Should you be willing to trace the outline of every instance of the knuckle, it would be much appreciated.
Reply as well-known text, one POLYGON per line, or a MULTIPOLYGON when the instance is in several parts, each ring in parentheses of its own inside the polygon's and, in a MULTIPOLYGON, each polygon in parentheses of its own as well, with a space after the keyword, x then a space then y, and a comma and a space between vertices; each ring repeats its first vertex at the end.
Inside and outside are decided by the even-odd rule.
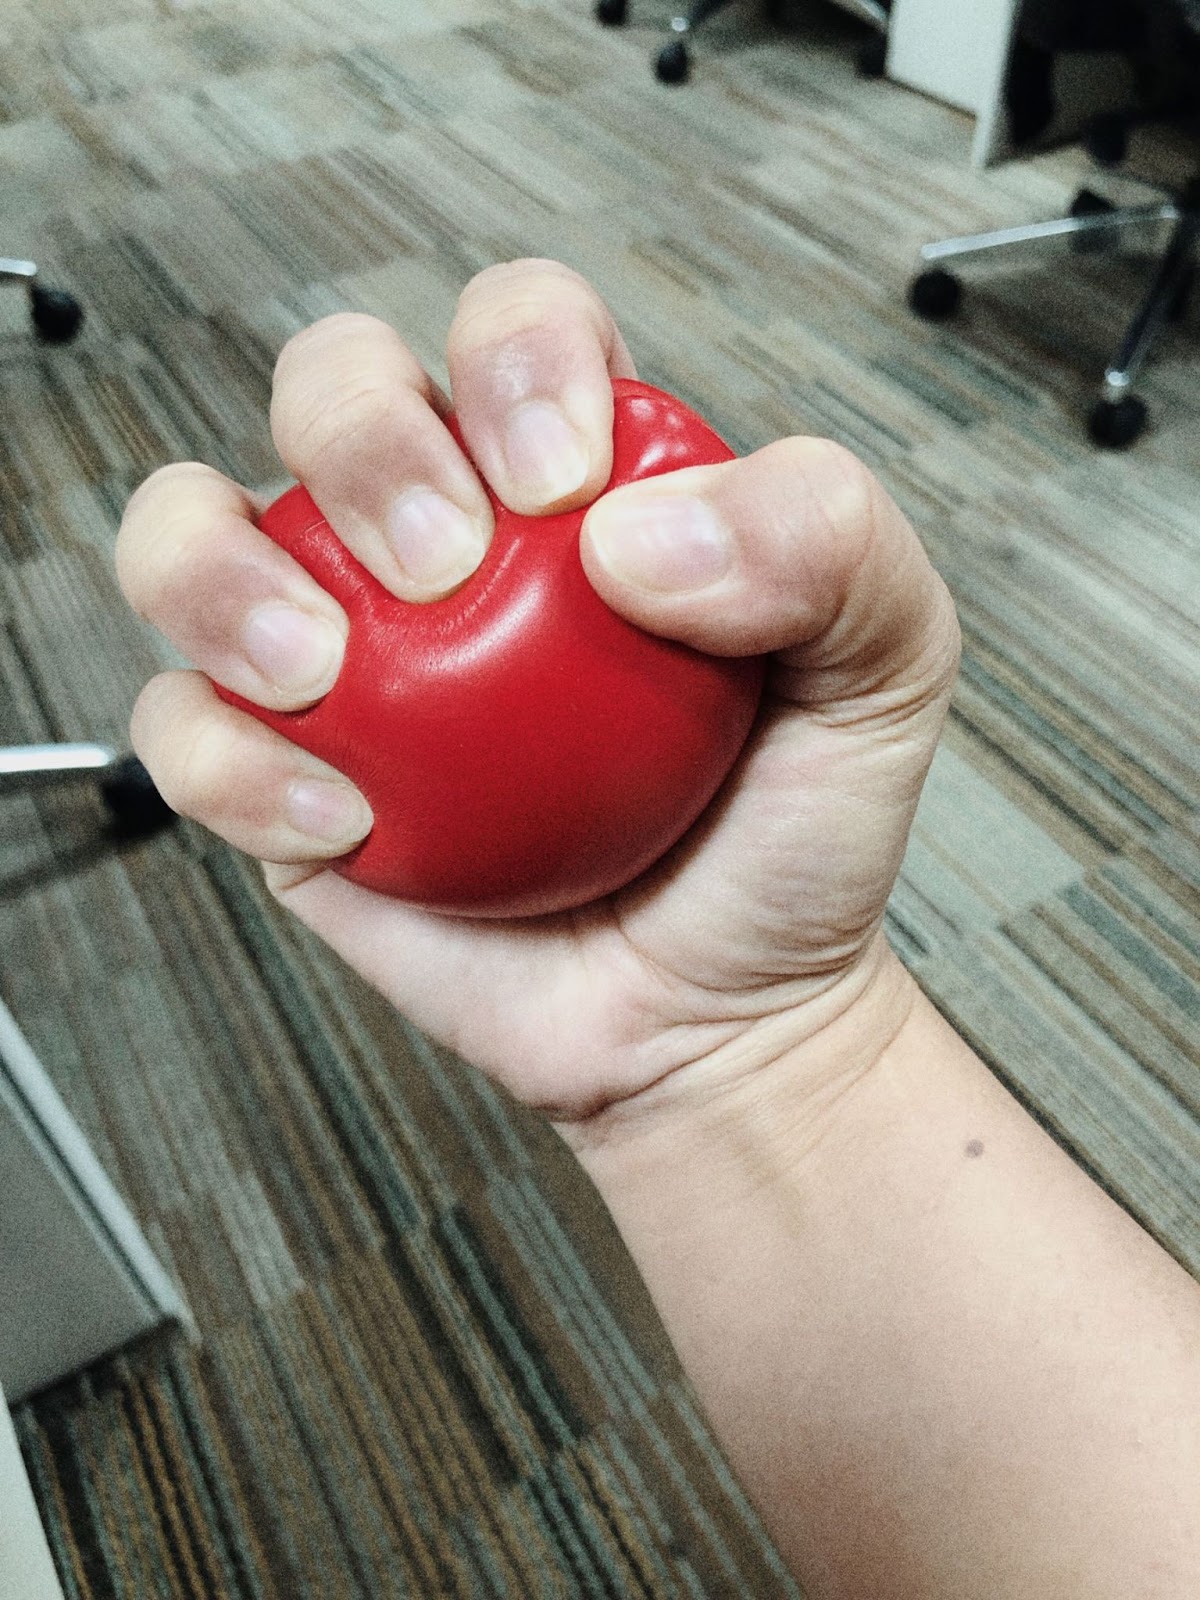
POLYGON ((130 498, 126 509, 140 509, 142 505, 174 494, 184 488, 193 493, 199 485, 225 487, 228 482, 218 470, 200 461, 168 463, 156 469, 139 485, 130 498))
POLYGON ((376 349, 383 339, 400 344, 395 331, 380 319, 365 313, 344 311, 322 318, 292 336, 281 349, 275 363, 275 381, 298 363, 303 364, 326 357, 331 349, 337 350, 351 345, 376 349))
POLYGON ((512 340, 529 332, 547 319, 548 309, 543 298, 526 293, 477 300, 460 304, 451 326, 449 340, 453 353, 461 356, 512 340))
POLYGON ((815 463, 830 476, 845 480, 854 487, 862 486, 872 479, 872 474, 862 461, 849 448, 834 440, 825 437, 810 441, 815 463))
POLYGON ((147 537, 118 548, 118 577, 127 600, 134 612, 146 621, 157 622, 181 592, 187 594, 190 575, 204 564, 211 526, 210 519, 191 505, 176 505, 159 518, 147 537))
POLYGON ((166 675, 158 675, 150 680, 143 688, 135 701, 130 722, 130 738, 134 751, 149 769, 157 765, 155 727, 158 721, 158 711, 166 680, 166 675))
POLYGON ((333 387, 309 388, 298 396, 277 396, 272 405, 272 421, 278 450, 285 461, 311 462, 329 453, 344 453, 352 448, 361 449, 364 436, 372 438, 382 430, 397 424, 405 396, 373 376, 365 376, 333 387))
POLYGON ((167 804, 176 812, 206 822, 229 810, 232 797, 237 788, 238 764, 232 728, 222 709, 213 706, 211 685, 199 673, 174 670, 153 677, 140 692, 131 717, 131 743, 167 804))
POLYGON ((119 531, 114 553, 115 570, 119 586, 129 605, 140 616, 144 616, 144 599, 142 587, 143 567, 142 546, 128 520, 128 514, 119 531))
POLYGON ((171 808, 200 820, 212 817, 229 803, 231 768, 228 734, 221 723, 198 717, 189 724, 183 723, 171 734, 172 747, 160 753, 161 792, 171 808))
POLYGON ((404 413, 429 400, 434 389, 428 375, 391 326, 364 313, 344 312, 327 317, 297 334, 284 346, 276 362, 270 413, 272 429, 281 455, 300 454, 305 456, 344 444, 362 430, 386 423, 394 412, 404 413))
POLYGON ((872 537, 881 513, 883 491, 874 475, 859 458, 843 446, 826 440, 825 458, 822 464, 832 491, 826 502, 832 512, 849 526, 859 530, 865 541, 872 537))
POLYGON ((797 453, 802 470, 846 489, 850 493, 863 498, 871 492, 875 477, 865 465, 850 449, 834 440, 825 438, 807 438, 784 441, 797 453))
POLYGON ((194 493, 199 483, 219 476, 216 472, 200 463, 173 463, 158 468, 136 488, 126 503, 117 537, 117 560, 125 560, 152 536, 156 517, 163 506, 168 506, 182 493, 194 493))
POLYGON ((199 467, 198 463, 181 464, 171 463, 158 468, 139 484, 127 501, 120 535, 127 535, 143 510, 152 505, 161 497, 172 492, 182 475, 191 475, 199 467))
POLYGON ((880 514, 884 491, 872 471, 848 448, 831 439, 798 437, 780 441, 768 450, 779 459, 771 463, 805 481, 830 520, 846 533, 868 538, 880 514))
POLYGON ((127 600, 136 613, 147 618, 184 551, 195 543, 200 531, 226 512, 230 503, 228 482, 214 469, 198 462, 173 464, 159 468, 137 488, 127 504, 117 535, 114 558, 117 579, 127 600))
POLYGON ((181 686, 185 684, 186 674, 172 671, 157 675, 148 681, 137 697, 130 719, 130 740, 133 751, 144 764, 160 794, 173 809, 180 810, 173 797, 175 789, 172 774, 173 765, 171 744, 177 729, 187 721, 181 714, 181 686))
POLYGON ((379 318, 361 312, 340 312, 321 319, 292 337, 282 348, 276 361, 274 384, 303 381, 314 371, 357 369, 363 366, 386 369, 390 380, 424 392, 430 387, 430 380, 423 367, 393 327, 379 318))
POLYGON ((940 669, 939 679, 941 686, 947 688, 954 683, 960 668, 963 647, 961 625, 953 595, 941 575, 931 568, 933 591, 931 597, 931 609, 933 617, 933 632, 939 657, 940 669))
POLYGON ((479 296, 488 296, 497 292, 506 294, 536 285, 548 288, 552 285, 568 287, 595 299, 595 291, 583 276, 563 263, 547 258, 528 257, 491 265, 480 272, 467 284, 460 298, 460 304, 479 296))
POLYGON ((462 294, 451 328, 451 340, 463 350, 483 349, 518 338, 535 329, 543 329, 552 340, 585 324, 603 335, 610 321, 605 305, 591 285, 576 272, 554 261, 530 259, 489 267, 472 280, 462 294))

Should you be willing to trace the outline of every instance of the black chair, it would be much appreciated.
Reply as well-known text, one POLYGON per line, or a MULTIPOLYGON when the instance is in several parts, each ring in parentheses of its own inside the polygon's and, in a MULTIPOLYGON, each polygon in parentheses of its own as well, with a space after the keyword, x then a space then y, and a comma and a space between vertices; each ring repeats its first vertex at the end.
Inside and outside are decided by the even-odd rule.
POLYGON ((143 764, 134 755, 123 755, 105 745, 83 742, 0 747, 0 796, 82 782, 96 784, 110 819, 110 837, 126 840, 145 838, 174 820, 174 815, 160 796, 143 764))
MULTIPOLYGON (((96 782, 110 816, 113 833, 120 837, 141 837, 157 830, 173 818, 141 762, 133 755, 122 755, 105 745, 84 742, 0 747, 0 795, 79 782, 96 782)), ((0 279, 23 282, 29 293, 31 319, 38 337, 47 343, 64 343, 74 338, 83 323, 83 311, 77 300, 64 290, 48 288, 38 282, 38 268, 34 262, 15 258, 0 258, 0 279)))
MULTIPOLYGON (((1108 449, 1128 446, 1142 434, 1148 422, 1147 406, 1132 389, 1150 352, 1167 328, 1185 315, 1200 264, 1200 174, 1171 196, 1145 205, 1120 207, 1086 186, 1075 195, 1066 217, 937 241, 922 247, 919 271, 909 286, 909 305, 928 320, 944 320, 958 311, 964 293, 962 281, 946 264, 983 259, 1016 246, 1067 238, 1080 254, 1115 246, 1123 236, 1139 233, 1156 224, 1168 229, 1142 300, 1106 370, 1087 422, 1092 441, 1108 449)), ((1010 60, 1007 105, 1011 138, 1016 147, 1033 143, 1052 122, 1054 111, 1051 66, 1055 48, 1105 48, 1128 51, 1143 103, 1126 113, 1097 116, 1084 131, 1084 144, 1096 162, 1111 167, 1126 159, 1131 129, 1138 123, 1200 114, 1200 0, 1133 6, 1083 5, 1080 0, 1034 1, 1025 8, 1034 25, 1033 37, 1017 37, 1010 60), (1047 24, 1053 18, 1075 29, 1057 40, 1047 24)))
MULTIPOLYGON (((672 36, 661 48, 655 57, 655 73, 663 83, 676 84, 686 81, 690 72, 689 38, 701 23, 729 4, 731 0, 692 0, 690 7, 673 17, 670 24, 672 36)), ((878 77, 883 75, 886 56, 886 33, 891 0, 834 0, 839 6, 869 24, 876 33, 860 47, 857 59, 858 69, 863 76, 878 77)), ((597 0, 595 13, 599 21, 607 25, 621 25, 627 20, 628 0, 597 0)), ((765 9, 770 20, 782 21, 788 10, 787 0, 766 0, 765 9)))
POLYGON ((23 282, 29 293, 31 319, 38 337, 47 342, 56 343, 66 342, 74 337, 82 324, 83 312, 78 302, 66 291, 46 287, 38 282, 38 268, 35 262, 14 258, 0 258, 0 279, 23 282))

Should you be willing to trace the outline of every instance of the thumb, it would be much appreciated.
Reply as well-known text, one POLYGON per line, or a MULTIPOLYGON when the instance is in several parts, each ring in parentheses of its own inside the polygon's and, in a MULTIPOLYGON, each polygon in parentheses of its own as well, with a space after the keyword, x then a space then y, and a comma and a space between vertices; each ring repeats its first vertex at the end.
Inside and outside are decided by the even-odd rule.
POLYGON ((841 703, 882 690, 917 691, 918 703, 947 689, 957 669, 959 637, 952 600, 907 520, 873 475, 849 452, 828 440, 794 438, 777 442, 742 460, 682 470, 616 489, 593 504, 582 525, 581 556, 589 578, 605 603, 641 628, 719 656, 783 652, 785 665, 803 669, 803 678, 784 686, 787 697, 813 707, 841 703))

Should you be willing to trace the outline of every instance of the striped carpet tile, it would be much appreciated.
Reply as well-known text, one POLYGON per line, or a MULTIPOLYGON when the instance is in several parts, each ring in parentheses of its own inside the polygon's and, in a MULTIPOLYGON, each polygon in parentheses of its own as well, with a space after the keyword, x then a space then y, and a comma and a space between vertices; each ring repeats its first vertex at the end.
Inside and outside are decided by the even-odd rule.
MULTIPOLYGON (((267 423, 273 365, 286 338, 324 314, 352 308, 391 320, 444 383, 444 335, 464 282, 494 260, 542 253, 578 267, 608 299, 644 375, 694 404, 741 453, 796 431, 828 434, 861 454, 910 515, 956 598, 964 628, 964 670, 887 919, 891 938, 926 990, 1051 1133, 1193 1272, 1200 1271, 1200 857, 1196 709, 1200 701, 1200 441, 1195 318, 1183 322, 1143 378, 1154 427, 1131 453, 1097 455, 1080 420, 1145 274, 1136 260, 1063 258, 972 277, 961 318, 941 328, 913 321, 903 291, 923 240, 1060 212, 1088 173, 1076 151, 973 172, 966 118, 895 86, 855 77, 855 26, 829 6, 806 0, 783 35, 737 6, 701 42, 687 89, 662 89, 648 67, 669 8, 638 2, 629 29, 600 30, 585 0, 342 0, 110 0, 11 0, 0 59, 0 239, 86 303, 84 335, 62 349, 33 343, 19 292, 0 302, 0 740, 100 737, 121 743, 139 686, 174 656, 127 613, 112 578, 112 541, 128 494, 159 465, 198 458, 265 494, 285 484, 267 423)), ((16 1409, 21 1442, 68 1600, 450 1596, 765 1597, 797 1595, 722 1458, 601 1204, 548 1128, 419 1035, 270 904, 254 868, 191 826, 119 847, 93 794, 0 798, 0 990, 196 1314, 203 1342, 162 1334, 16 1409)), ((1176 146, 1147 132, 1134 155, 1179 170, 1176 146)))

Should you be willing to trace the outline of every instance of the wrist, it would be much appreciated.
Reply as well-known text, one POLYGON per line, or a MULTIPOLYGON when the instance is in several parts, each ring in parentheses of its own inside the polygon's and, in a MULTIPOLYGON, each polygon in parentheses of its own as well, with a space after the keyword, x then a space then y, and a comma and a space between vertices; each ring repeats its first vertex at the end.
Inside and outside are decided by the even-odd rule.
POLYGON ((848 972, 812 999, 761 1021, 719 1049, 593 1115, 556 1124, 559 1133, 598 1184, 605 1169, 665 1151, 677 1162, 686 1150, 709 1161, 723 1149, 730 1155, 776 1144, 791 1162, 800 1151, 824 1142, 902 1033, 921 997, 919 988, 879 933, 848 972))
POLYGON ((616 1225, 733 1469, 793 1572, 821 1592, 928 1597, 963 1592, 963 1551, 995 1597, 1061 1594, 1064 1573, 1079 1575, 1072 1593, 1192 1594, 1199 1548, 1189 1491, 1198 1470, 1195 1434, 1182 1420, 1198 1388, 1195 1285, 1055 1146, 893 962, 884 960, 856 1000, 762 1068, 679 1085, 652 1105, 637 1098, 570 1135, 616 1225))

